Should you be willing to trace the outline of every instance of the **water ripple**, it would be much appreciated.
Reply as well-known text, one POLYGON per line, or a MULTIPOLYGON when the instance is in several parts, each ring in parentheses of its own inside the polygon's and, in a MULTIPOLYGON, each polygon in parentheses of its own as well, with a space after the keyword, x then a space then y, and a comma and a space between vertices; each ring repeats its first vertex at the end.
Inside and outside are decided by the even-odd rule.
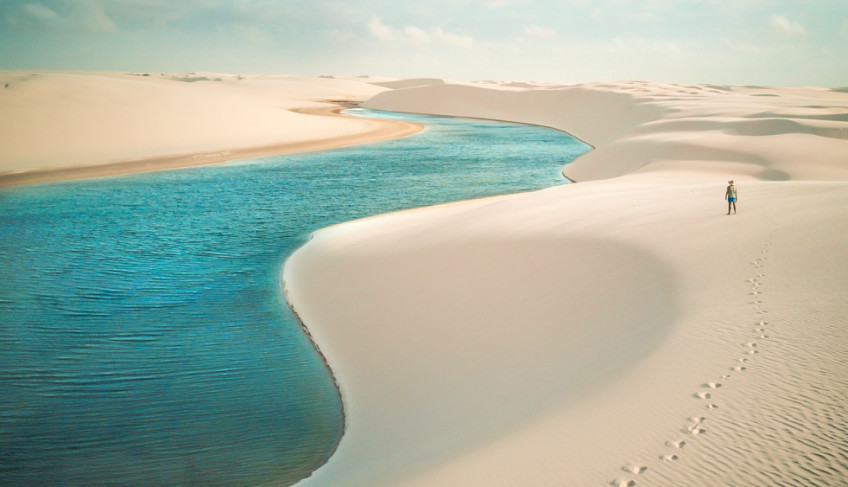
POLYGON ((325 366, 283 301, 278 278, 285 258, 320 227, 384 212, 462 199, 534 189, 561 183, 560 166, 589 148, 552 129, 434 117, 410 117, 428 122, 430 129, 412 138, 333 151, 269 158, 204 168, 0 189, 0 423, 0 486, 139 485, 147 486, 292 484, 325 461, 338 442, 343 419, 337 390, 325 366))

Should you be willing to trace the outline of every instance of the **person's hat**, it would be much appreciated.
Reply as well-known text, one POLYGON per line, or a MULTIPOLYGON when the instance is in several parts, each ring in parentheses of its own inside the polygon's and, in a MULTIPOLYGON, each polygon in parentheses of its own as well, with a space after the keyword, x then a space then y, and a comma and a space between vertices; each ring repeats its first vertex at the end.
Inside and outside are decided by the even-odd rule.
POLYGON ((730 180, 729 183, 732 184, 735 182, 732 180, 730 180))

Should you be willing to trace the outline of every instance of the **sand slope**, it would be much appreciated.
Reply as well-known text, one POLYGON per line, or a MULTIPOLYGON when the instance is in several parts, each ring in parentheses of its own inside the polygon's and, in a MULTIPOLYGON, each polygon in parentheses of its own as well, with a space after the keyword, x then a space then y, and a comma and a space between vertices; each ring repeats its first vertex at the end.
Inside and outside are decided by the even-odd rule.
POLYGON ((768 180, 809 179, 848 179, 848 166, 844 162, 848 147, 848 94, 834 90, 814 88, 784 88, 693 86, 624 82, 616 84, 595 84, 553 88, 515 90, 498 86, 436 85, 384 92, 368 100, 364 105, 370 108, 499 119, 549 126, 568 132, 597 148, 564 170, 567 176, 578 181, 614 177, 639 170, 650 171, 669 161, 687 171, 718 170, 768 180), (727 163, 738 165, 731 169, 727 163))
POLYGON ((445 84, 385 91, 365 103, 369 107, 511 120, 558 127, 594 145, 597 149, 564 169, 580 183, 541 191, 377 217, 323 230, 290 258, 283 274, 288 296, 326 356, 342 387, 349 427, 335 456, 302 485, 772 485, 842 485, 848 482, 848 337, 843 324, 848 305, 848 244, 848 141, 845 134, 848 100, 843 93, 818 89, 748 88, 622 83, 541 89, 445 84), (735 178, 740 189, 739 215, 727 216, 723 193, 728 178, 735 178))
POLYGON ((244 76, 203 73, 189 75, 151 74, 0 71, 0 90, 0 185, 188 166, 269 154, 326 148, 407 134, 418 129, 410 124, 338 116, 328 117, 327 109, 338 108, 337 102, 361 100, 386 89, 358 79, 307 78, 287 76, 244 76))

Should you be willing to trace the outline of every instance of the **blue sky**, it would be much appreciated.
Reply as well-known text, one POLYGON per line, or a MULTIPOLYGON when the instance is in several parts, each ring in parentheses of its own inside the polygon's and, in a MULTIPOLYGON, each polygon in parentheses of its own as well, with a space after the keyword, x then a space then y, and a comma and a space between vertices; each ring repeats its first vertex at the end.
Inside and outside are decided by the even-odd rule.
POLYGON ((461 80, 481 79, 571 82, 642 80, 693 83, 848 86, 848 0, 415 0, 0 0, 0 69, 107 70, 173 72, 210 71, 240 73, 312 75, 375 75, 395 77, 440 77, 461 80))

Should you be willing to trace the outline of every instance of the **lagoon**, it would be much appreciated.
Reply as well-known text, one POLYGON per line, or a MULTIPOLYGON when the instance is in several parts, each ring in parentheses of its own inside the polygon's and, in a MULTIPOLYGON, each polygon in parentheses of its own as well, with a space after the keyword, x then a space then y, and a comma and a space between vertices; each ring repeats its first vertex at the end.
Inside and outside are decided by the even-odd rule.
POLYGON ((564 183, 561 168, 590 147, 553 129, 487 121, 354 110, 353 114, 409 120, 427 125, 427 130, 407 138, 322 152, 267 157, 206 167, 0 189, 0 441, 0 485, 210 485, 251 486, 273 481, 283 485, 297 482, 326 461, 343 433, 343 411, 332 376, 282 299, 280 276, 285 259, 321 227, 380 213, 485 196, 533 190, 564 183))

